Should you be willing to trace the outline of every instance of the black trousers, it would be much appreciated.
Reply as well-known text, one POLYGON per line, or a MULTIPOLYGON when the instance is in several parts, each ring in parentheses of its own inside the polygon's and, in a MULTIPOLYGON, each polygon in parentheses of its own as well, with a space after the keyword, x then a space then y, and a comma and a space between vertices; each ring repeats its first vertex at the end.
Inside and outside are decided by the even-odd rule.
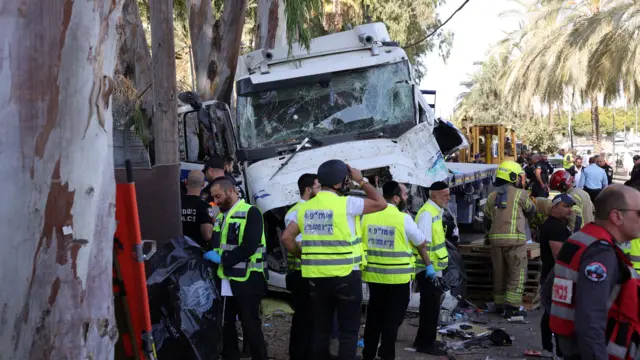
POLYGON ((419 323, 419 327, 414 342, 414 347, 418 349, 425 349, 431 347, 435 344, 437 333, 438 320, 440 311, 441 298, 443 294, 442 289, 434 284, 434 282, 427 278, 423 270, 415 276, 420 288, 420 299, 419 312, 420 316, 419 323))
POLYGON ((310 296, 310 306, 312 313, 313 330, 311 351, 308 355, 309 360, 329 360, 329 339, 332 328, 334 313, 337 312, 339 332, 339 345, 338 360, 354 360, 356 356, 361 314, 362 290, 361 271, 354 271, 349 275, 344 277, 314 278, 309 278, 310 296))
POLYGON ((289 355, 291 360, 303 360, 308 357, 311 347, 312 323, 312 312, 309 306, 310 299, 309 294, 309 283, 308 279, 302 278, 301 271, 296 271, 286 275, 286 288, 291 292, 292 302, 292 306, 295 312, 292 318, 289 346, 289 355))
MULTIPOLYGON (((554 351, 554 346, 553 341, 554 335, 551 331, 549 324, 549 315, 547 311, 545 311, 542 316, 540 325, 541 333, 542 348, 553 353, 554 351)), ((562 357, 562 353, 558 345, 557 339, 556 338, 555 354, 560 357, 562 357)))
POLYGON ((537 183, 536 183, 532 185, 531 190, 531 196, 536 197, 542 197, 546 198, 549 196, 549 192, 545 191, 547 190, 541 186, 537 183))
POLYGON ((595 200, 595 199, 602 190, 603 189, 591 189, 586 187, 585 186, 584 191, 588 193, 592 202, 596 201, 595 200))
POLYGON ((240 350, 238 344, 238 336, 236 328, 236 315, 240 318, 243 334, 244 342, 249 342, 249 349, 253 360, 267 360, 267 353, 262 328, 260 313, 260 308, 261 296, 246 294, 226 298, 223 329, 223 345, 222 358, 225 360, 240 360, 240 350))
POLYGON ((410 298, 410 284, 388 284, 368 283, 370 297, 367 311, 366 324, 364 335, 364 339, 363 360, 373 360, 378 356, 384 360, 391 360, 395 359, 395 343, 397 339, 398 330, 404 319, 410 298))

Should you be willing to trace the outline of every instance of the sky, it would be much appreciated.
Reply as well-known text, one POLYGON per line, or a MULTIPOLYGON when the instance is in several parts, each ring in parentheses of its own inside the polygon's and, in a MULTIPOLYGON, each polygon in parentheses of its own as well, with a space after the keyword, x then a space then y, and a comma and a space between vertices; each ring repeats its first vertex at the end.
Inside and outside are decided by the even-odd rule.
MULTIPOLYGON (((426 55, 427 74, 421 81, 421 89, 436 90, 436 116, 442 117, 449 120, 455 106, 457 96, 465 89, 459 84, 467 79, 478 68, 472 63, 484 60, 490 47, 505 37, 505 33, 517 29, 518 25, 518 18, 511 16, 498 16, 504 12, 518 7, 510 0, 470 0, 468 4, 451 19, 443 29, 454 31, 454 40, 450 55, 445 64, 436 52, 426 55)), ((439 9, 440 18, 444 21, 462 4, 464 0, 447 0, 447 4, 439 9)))

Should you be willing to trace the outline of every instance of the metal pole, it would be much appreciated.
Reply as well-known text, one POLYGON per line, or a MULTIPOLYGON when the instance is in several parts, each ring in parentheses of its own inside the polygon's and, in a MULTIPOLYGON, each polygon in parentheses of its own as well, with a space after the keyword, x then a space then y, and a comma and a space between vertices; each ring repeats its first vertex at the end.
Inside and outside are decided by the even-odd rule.
POLYGON ((193 59, 193 54, 191 46, 189 46, 189 52, 190 68, 192 87, 192 91, 197 92, 196 90, 195 77, 195 69, 193 59))
POLYGON ((635 130, 634 134, 637 138, 638 134, 638 105, 636 105, 635 108, 635 130))
POLYGON ((568 123, 568 130, 570 142, 570 148, 573 149, 574 147, 573 139, 572 126, 572 116, 574 97, 574 93, 572 93, 571 101, 569 110, 568 123))

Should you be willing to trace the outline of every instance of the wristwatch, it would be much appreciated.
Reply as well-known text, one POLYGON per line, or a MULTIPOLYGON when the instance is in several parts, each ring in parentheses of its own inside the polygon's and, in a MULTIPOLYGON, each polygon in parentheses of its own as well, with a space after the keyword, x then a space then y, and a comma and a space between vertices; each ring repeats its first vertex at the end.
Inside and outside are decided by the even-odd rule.
POLYGON ((368 180, 365 178, 364 178, 358 182, 358 184, 361 188, 365 183, 368 183, 368 180))

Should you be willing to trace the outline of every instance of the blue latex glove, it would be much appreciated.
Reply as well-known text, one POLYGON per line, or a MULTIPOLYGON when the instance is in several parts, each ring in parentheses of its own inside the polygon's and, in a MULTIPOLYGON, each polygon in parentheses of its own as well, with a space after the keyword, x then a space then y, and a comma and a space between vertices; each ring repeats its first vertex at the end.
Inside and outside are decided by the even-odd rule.
POLYGON ((215 251, 213 250, 209 250, 211 251, 206 252, 203 257, 207 260, 214 263, 219 264, 220 264, 221 260, 221 258, 219 254, 215 251))
POLYGON ((429 264, 426 268, 426 277, 431 280, 434 280, 436 276, 436 272, 432 264, 429 264))

